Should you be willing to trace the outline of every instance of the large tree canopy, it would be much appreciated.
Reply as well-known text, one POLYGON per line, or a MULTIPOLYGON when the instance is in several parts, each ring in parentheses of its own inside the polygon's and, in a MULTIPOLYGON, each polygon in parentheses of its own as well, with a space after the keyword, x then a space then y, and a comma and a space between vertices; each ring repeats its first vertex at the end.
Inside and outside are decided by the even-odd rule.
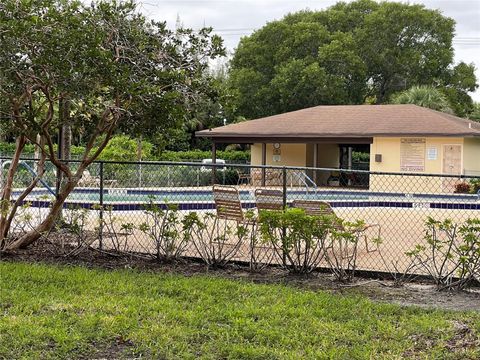
POLYGON ((414 85, 431 85, 442 86, 449 91, 448 98, 468 96, 467 91, 473 91, 477 86, 472 65, 462 64, 453 68, 452 39, 454 35, 454 21, 442 15, 439 11, 426 9, 423 5, 413 5, 391 2, 377 2, 370 0, 361 0, 348 3, 341 2, 323 11, 303 11, 288 15, 281 20, 269 23, 249 36, 242 38, 231 62, 230 85, 236 91, 239 114, 252 118, 323 104, 359 104, 368 100, 377 103, 386 102, 392 93, 409 88, 414 85))
POLYGON ((117 129, 132 133, 162 131, 177 123, 208 86, 208 79, 205 75, 208 59, 223 54, 221 39, 210 35, 208 28, 199 32, 183 29, 173 32, 167 29, 165 23, 149 21, 136 11, 134 1, 99 0, 88 6, 77 0, 3 0, 0 6, 0 111, 2 124, 17 136, 17 147, 2 194, 0 221, 0 246, 13 248, 29 244, 51 228, 66 198, 76 185, 86 167, 97 158, 117 129), (47 159, 54 164, 63 175, 63 182, 47 217, 32 231, 6 244, 10 224, 19 204, 35 186, 42 174, 42 166, 47 159), (54 148, 54 138, 64 119, 58 105, 63 99, 69 102, 69 124, 75 131, 84 133, 85 151, 80 162, 73 167, 57 158, 54 148), (11 207, 10 200, 13 179, 26 140, 39 145, 42 157, 38 165, 39 175, 11 207))

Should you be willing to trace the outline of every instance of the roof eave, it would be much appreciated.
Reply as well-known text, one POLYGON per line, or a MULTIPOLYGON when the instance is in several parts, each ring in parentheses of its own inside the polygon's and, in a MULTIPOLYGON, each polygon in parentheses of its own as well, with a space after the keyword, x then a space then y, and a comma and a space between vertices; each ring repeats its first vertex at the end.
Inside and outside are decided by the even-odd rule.
POLYGON ((220 138, 266 138, 264 139, 273 138, 286 138, 291 139, 314 138, 356 138, 387 137, 480 137, 480 133, 464 132, 466 133, 387 133, 357 134, 278 134, 259 134, 219 133, 202 131, 194 133, 197 137, 220 138))

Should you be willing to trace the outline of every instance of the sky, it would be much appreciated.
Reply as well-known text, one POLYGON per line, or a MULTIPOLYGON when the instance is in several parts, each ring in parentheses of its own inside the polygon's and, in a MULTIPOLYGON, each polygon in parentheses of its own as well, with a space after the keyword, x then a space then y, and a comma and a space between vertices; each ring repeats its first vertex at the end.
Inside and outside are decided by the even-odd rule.
MULTIPOLYGON (((204 26, 212 27, 217 34, 223 37, 227 50, 231 53, 236 47, 241 37, 251 34, 255 29, 259 29, 268 22, 280 19, 286 14, 304 9, 321 10, 334 4, 338 1, 323 0, 207 0, 140 0, 140 10, 147 16, 156 20, 166 21, 171 28, 175 27, 178 16, 184 27, 198 29, 204 26)), ((477 78, 480 83, 480 0, 412 0, 403 2, 424 4, 427 8, 439 9, 444 15, 454 19, 456 23, 456 32, 453 45, 455 50, 455 62, 462 61, 475 64, 477 78)), ((472 98, 480 103, 480 88, 475 93, 471 93, 472 98)))

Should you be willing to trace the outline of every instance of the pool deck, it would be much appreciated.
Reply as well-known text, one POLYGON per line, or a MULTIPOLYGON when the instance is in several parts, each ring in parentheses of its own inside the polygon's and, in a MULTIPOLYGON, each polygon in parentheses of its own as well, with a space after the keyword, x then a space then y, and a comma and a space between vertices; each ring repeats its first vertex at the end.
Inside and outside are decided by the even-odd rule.
MULTIPOLYGON (((362 239, 359 243, 358 252, 358 268, 362 270, 381 271, 394 271, 394 264, 400 272, 409 265, 410 261, 405 252, 411 250, 418 244, 425 244, 425 223, 429 216, 437 220, 451 219, 459 224, 470 218, 480 218, 480 199, 477 195, 459 194, 415 194, 376 192, 360 189, 323 187, 317 189, 317 193, 342 196, 349 195, 350 198, 327 199, 334 209, 337 216, 348 221, 362 220, 369 224, 378 224, 381 228, 381 242, 378 251, 368 252, 362 239)), ((147 195, 158 193, 169 193, 184 194, 193 197, 197 194, 208 194, 212 192, 212 186, 201 187, 164 187, 104 189, 104 194, 111 194, 132 196, 137 195, 144 199, 132 201, 125 200, 113 201, 104 201, 104 205, 113 205, 116 232, 122 233, 121 225, 127 223, 137 226, 148 221, 143 207, 148 201, 147 195)), ((122 245, 124 251, 155 254, 156 250, 155 243, 139 230, 134 230, 122 245)), ((190 199, 170 202, 179 203, 183 214, 196 210, 201 215, 209 212, 215 213, 213 200, 190 199)), ((52 196, 41 199, 29 199, 33 206, 25 211, 32 215, 33 224, 40 221, 45 217, 52 196)), ((250 198, 242 200, 242 207, 247 208, 254 208, 253 192, 257 188, 245 185, 237 187, 241 194, 248 192, 250 198)), ((288 204, 293 199, 307 198, 313 193, 297 187, 287 189, 288 204)), ((249 240, 244 240, 234 260, 249 261, 250 257, 249 240)), ((98 226, 99 210, 93 209, 88 212, 87 228, 92 231, 98 226)), ((66 203, 92 209, 92 205, 99 205, 97 200, 69 199, 66 203)), ((94 194, 99 192, 99 188, 78 188, 74 191, 79 194, 94 194)), ((113 240, 106 235, 102 245, 104 249, 114 249, 113 240)), ((185 253, 186 256, 198 256, 192 243, 185 253)), ((369 245, 377 233, 367 233, 369 245)), ((281 189, 281 187, 270 186, 261 188, 281 189)), ((17 195, 22 189, 14 189, 17 195)), ((92 246, 100 246, 97 240, 92 246)), ((274 256, 274 262, 280 262, 274 256)), ((108 219, 104 212, 104 220, 108 219)))
MULTIPOLYGON (((434 209, 430 208, 396 208, 374 207, 341 207, 335 209, 336 215, 347 221, 363 220, 368 224, 378 224, 381 228, 380 237, 382 241, 378 251, 367 252, 363 238, 358 242, 358 269, 369 271, 376 271, 385 272, 394 271, 394 264, 400 272, 406 269, 411 261, 405 253, 413 248, 418 244, 425 244, 425 222, 429 216, 437 220, 451 219, 460 224, 471 218, 480 218, 480 212, 475 210, 434 209)), ((136 228, 129 237, 121 237, 123 246, 120 251, 156 254, 156 243, 136 228)), ((112 214, 116 231, 122 235, 121 225, 128 223, 137 227, 141 224, 150 221, 145 213, 138 211, 117 211, 112 214)), ((250 258, 249 239, 245 238, 237 254, 233 259, 248 262, 250 258)), ((93 231, 98 224, 99 212, 94 210, 88 212, 87 229, 93 231)), ((47 209, 37 208, 31 208, 27 210, 36 221, 40 221, 46 213, 47 209)), ((105 233, 103 240, 103 249, 115 249, 113 239, 105 233)), ((184 255, 194 257, 199 257, 191 243, 184 255)), ((369 247, 374 247, 371 241, 377 236, 373 228, 367 235, 369 247)), ((199 216, 208 213, 214 213, 214 210, 199 211, 199 216)), ((213 222, 211 218, 208 226, 212 229, 213 222)), ((109 221, 108 214, 104 214, 104 220, 109 221)), ((97 240, 92 246, 101 246, 97 240)), ((181 212, 186 215, 189 212, 181 212)), ((278 262, 279 258, 273 261, 278 262)), ((235 239, 230 240, 234 243, 235 239)))

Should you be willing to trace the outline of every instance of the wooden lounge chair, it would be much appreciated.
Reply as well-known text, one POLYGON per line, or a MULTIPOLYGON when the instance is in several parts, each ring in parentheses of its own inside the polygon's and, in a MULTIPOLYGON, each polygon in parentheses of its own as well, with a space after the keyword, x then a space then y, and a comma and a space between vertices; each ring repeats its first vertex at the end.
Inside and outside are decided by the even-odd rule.
MULTIPOLYGON (((337 216, 329 203, 324 201, 314 200, 294 200, 293 207, 299 208, 305 210, 306 214, 316 216, 332 216, 334 223, 333 225, 337 230, 344 231, 345 229, 340 218, 337 216)), ((364 233, 369 229, 373 228, 377 229, 377 235, 380 239, 381 232, 381 228, 379 224, 365 224, 364 226, 356 231, 357 235, 358 235, 364 238, 367 253, 372 252, 378 250, 378 248, 373 249, 369 249, 367 235, 364 233)))
MULTIPOLYGON (((230 186, 214 185, 213 188, 214 201, 216 206, 216 215, 214 227, 219 219, 227 221, 235 221, 238 226, 243 226, 250 229, 249 234, 250 239, 249 244, 250 266, 258 267, 258 260, 256 260, 256 254, 254 250, 256 247, 256 218, 246 216, 242 208, 239 192, 234 186, 230 186)), ((237 250, 241 248, 242 242, 242 238, 240 237, 235 241, 234 239, 233 243, 229 241, 219 241, 215 240, 211 243, 217 243, 221 250, 225 246, 231 247, 230 254, 234 254, 237 250)))
POLYGON ((256 189, 255 194, 256 206, 258 210, 283 210, 284 207, 283 192, 284 191, 272 189, 256 189))
POLYGON ((218 219, 234 220, 239 223, 244 222, 245 218, 240 199, 239 191, 235 187, 231 186, 213 185, 213 192, 214 200, 216 208, 216 215, 218 219))

